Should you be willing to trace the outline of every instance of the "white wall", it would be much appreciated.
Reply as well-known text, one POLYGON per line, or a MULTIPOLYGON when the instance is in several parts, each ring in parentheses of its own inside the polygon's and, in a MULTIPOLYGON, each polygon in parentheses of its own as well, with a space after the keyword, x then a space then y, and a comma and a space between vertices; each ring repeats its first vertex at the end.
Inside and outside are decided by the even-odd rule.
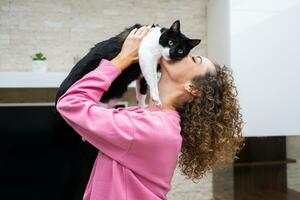
MULTIPOLYGON (((228 51, 224 55, 230 55, 229 63, 233 71, 239 93, 239 98, 245 122, 244 136, 300 135, 300 79, 300 57, 299 53, 300 39, 300 0, 226 0, 231 5, 223 7, 219 1, 211 0, 211 2, 219 2, 219 6, 226 8, 221 13, 213 12, 207 15, 220 15, 219 20, 220 29, 215 29, 215 31, 223 32, 223 27, 220 23, 223 19, 224 13, 229 12, 230 20, 226 23, 230 24, 230 36, 224 39, 230 41, 228 51)), ((211 38, 210 31, 208 35, 208 52, 209 57, 217 56, 221 61, 224 50, 219 50, 223 45, 219 37, 211 38), (215 48, 211 51, 211 45, 215 48), (209 42, 214 39, 215 41, 209 42)), ((208 31, 215 25, 208 23, 208 31)))
POLYGON ((230 50, 229 52, 230 44, 230 24, 229 7, 230 5, 229 0, 210 0, 208 4, 207 15, 207 25, 208 23, 207 31, 208 49, 207 47, 208 53, 208 57, 215 62, 219 63, 221 65, 230 65, 230 50))

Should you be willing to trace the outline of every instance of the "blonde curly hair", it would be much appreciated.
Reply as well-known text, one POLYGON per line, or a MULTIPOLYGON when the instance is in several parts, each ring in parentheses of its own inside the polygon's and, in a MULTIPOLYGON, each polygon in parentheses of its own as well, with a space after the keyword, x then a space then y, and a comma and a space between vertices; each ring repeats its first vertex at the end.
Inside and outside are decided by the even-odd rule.
POLYGON ((220 67, 220 65, 213 63, 216 69, 215 73, 209 71, 204 75, 195 76, 191 81, 193 90, 201 91, 202 95, 198 96, 189 95, 188 101, 184 96, 179 97, 174 105, 180 116, 181 133, 183 141, 178 163, 182 173, 194 182, 202 178, 205 173, 213 169, 225 166, 224 164, 230 164, 237 158, 236 154, 244 147, 244 138, 242 132, 243 121, 237 97, 237 91, 231 69, 226 66, 220 67))

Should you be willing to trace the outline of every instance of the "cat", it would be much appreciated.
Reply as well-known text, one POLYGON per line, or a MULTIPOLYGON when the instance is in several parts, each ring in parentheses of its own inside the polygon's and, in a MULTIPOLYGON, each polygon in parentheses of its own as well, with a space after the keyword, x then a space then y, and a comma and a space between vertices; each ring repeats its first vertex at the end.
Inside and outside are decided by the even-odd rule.
MULTIPOLYGON (((159 97, 158 86, 157 70, 157 66, 161 57, 167 60, 178 60, 186 56, 190 51, 193 48, 201 42, 201 39, 190 39, 180 32, 180 21, 176 20, 169 29, 156 25, 151 32, 146 35, 143 39, 139 48, 139 62, 142 73, 142 77, 146 80, 147 85, 149 86, 150 92, 150 96, 155 104, 158 106, 162 106, 162 103, 159 97)), ((139 93, 139 80, 136 83, 137 92, 136 90, 138 102, 140 107, 145 107, 145 95, 139 93)))
MULTIPOLYGON (((100 100, 100 105, 107 107, 113 107, 127 90, 128 86, 132 81, 136 80, 136 96, 138 105, 141 107, 145 107, 145 97, 148 87, 147 82, 144 77, 143 73, 147 76, 148 82, 154 90, 150 93, 157 103, 158 95, 157 84, 154 84, 157 80, 156 70, 160 70, 160 66, 157 62, 157 58, 160 54, 166 59, 172 59, 177 60, 186 56, 190 51, 193 48, 200 43, 201 39, 190 39, 180 32, 180 21, 176 20, 169 29, 167 28, 161 27, 157 24, 152 25, 153 29, 143 40, 139 49, 139 63, 134 63, 124 70, 112 83, 109 89, 105 92, 100 100), (140 63, 143 65, 142 70, 141 69, 140 63), (148 67, 151 71, 149 72, 148 67)), ((64 94, 70 86, 89 72, 95 69, 103 58, 109 60, 113 59, 120 51, 123 43, 130 31, 135 28, 139 28, 143 25, 137 23, 111 38, 98 43, 73 67, 68 75, 60 85, 56 95, 55 104, 57 103, 58 98, 64 94)))

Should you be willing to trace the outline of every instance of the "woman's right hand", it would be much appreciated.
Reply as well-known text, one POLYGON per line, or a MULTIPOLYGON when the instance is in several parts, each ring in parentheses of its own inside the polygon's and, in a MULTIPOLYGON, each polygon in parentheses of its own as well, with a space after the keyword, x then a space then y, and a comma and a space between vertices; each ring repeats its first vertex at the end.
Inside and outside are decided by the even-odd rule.
POLYGON ((137 62, 138 60, 138 50, 140 46, 142 40, 152 29, 151 30, 151 25, 147 26, 143 26, 138 29, 136 28, 132 30, 126 38, 122 46, 120 53, 114 58, 110 61, 114 64, 121 70, 125 69, 133 63, 137 62))

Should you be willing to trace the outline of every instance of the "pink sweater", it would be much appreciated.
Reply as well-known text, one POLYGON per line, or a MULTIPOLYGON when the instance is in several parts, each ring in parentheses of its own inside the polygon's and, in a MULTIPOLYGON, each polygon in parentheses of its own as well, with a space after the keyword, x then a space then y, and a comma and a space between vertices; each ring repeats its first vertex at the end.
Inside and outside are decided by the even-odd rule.
POLYGON ((180 116, 176 111, 157 108, 153 107, 140 108, 136 106, 124 108, 110 109, 104 108, 97 105, 104 92, 108 90, 113 80, 122 72, 108 60, 102 59, 98 67, 84 76, 70 87, 59 99, 56 108, 65 120, 78 134, 95 147, 100 150, 94 163, 87 186, 82 200, 165 200, 168 192, 171 188, 171 182, 176 165, 177 159, 181 148, 182 138, 180 134, 180 116))

